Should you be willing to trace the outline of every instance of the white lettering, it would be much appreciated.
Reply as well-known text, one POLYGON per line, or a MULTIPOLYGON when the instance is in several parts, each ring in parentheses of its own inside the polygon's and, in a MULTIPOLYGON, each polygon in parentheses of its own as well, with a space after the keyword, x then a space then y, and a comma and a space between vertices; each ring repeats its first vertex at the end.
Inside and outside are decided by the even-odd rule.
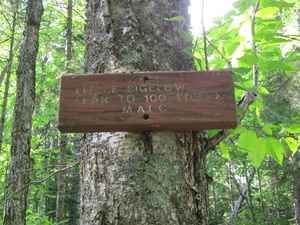
POLYGON ((119 95, 121 94, 117 95, 120 97, 120 101, 122 104, 123 100, 123 96, 125 95, 119 95))
POLYGON ((123 113, 132 113, 132 109, 131 106, 126 107, 125 105, 123 108, 123 113))
POLYGON ((175 83, 175 87, 177 91, 183 91, 184 89, 184 84, 179 84, 175 83))
POLYGON ((185 101, 193 100, 191 99, 194 97, 190 94, 186 93, 185 96, 185 101))
POLYGON ((101 103, 105 103, 103 102, 108 103, 108 99, 107 96, 101 96, 101 103))
POLYGON ((167 84, 164 86, 164 90, 167 91, 172 91, 172 89, 171 84, 167 84))
POLYGON ((159 101, 163 102, 166 101, 166 96, 164 94, 160 94, 158 97, 159 101))
POLYGON ((92 100, 92 103, 98 103, 99 101, 98 96, 95 94, 92 100))
POLYGON ((159 107, 159 111, 162 112, 166 112, 167 110, 167 106, 164 104, 160 104, 159 107))
POLYGON ((127 98, 127 102, 131 102, 135 101, 135 97, 132 95, 127 95, 126 100, 127 98))
POLYGON ((142 106, 140 105, 139 105, 137 113, 138 112, 145 112, 142 106))
POLYGON ((127 86, 127 91, 130 92, 134 92, 134 85, 131 84, 127 86))
POLYGON ((181 96, 182 98, 183 94, 176 94, 179 102, 180 100, 181 102, 181 96))

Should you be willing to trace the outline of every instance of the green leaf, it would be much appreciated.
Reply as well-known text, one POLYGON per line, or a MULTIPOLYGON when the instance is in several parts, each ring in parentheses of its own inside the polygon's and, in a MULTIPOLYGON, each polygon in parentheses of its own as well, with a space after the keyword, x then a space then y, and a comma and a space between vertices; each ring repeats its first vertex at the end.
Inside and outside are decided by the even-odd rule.
POLYGON ((230 56, 238 49, 238 48, 241 43, 242 42, 246 39, 245 38, 241 36, 236 36, 232 37, 227 40, 226 41, 223 46, 223 47, 227 53, 229 57, 230 56))
POLYGON ((245 111, 242 107, 238 106, 237 105, 236 111, 237 109, 237 113, 240 117, 244 112, 245 114, 245 111))
POLYGON ((252 68, 244 67, 239 67, 237 68, 233 68, 233 71, 236 73, 242 74, 246 74, 250 72, 251 70, 252 72, 252 68))
POLYGON ((257 142, 257 147, 253 149, 253 150, 250 154, 250 156, 252 160, 252 162, 256 169, 259 167, 265 156, 265 154, 266 152, 261 150, 260 146, 262 142, 263 138, 258 138, 256 144, 257 142))
POLYGON ((291 39, 283 38, 273 38, 272 40, 268 41, 268 45, 271 46, 279 45, 280 44, 284 44, 292 42, 292 41, 291 39))
POLYGON ((30 214, 34 212, 30 209, 27 209, 26 212, 28 214, 30 214))
POLYGON ((298 68, 294 66, 289 63, 286 63, 278 61, 269 61, 262 63, 260 66, 260 68, 275 69, 292 70, 299 70, 298 68))
POLYGON ((258 140, 255 132, 251 130, 247 130, 241 134, 238 140, 238 144, 242 151, 248 153, 249 156, 251 157, 253 165, 257 168, 259 167, 261 163, 265 156, 266 151, 260 147, 262 142, 263 138, 259 138, 258 140))
POLYGON ((271 1, 271 2, 265 5, 265 6, 282 8, 285 7, 294 7, 294 3, 289 3, 284 1, 280 1, 276 2, 275 1, 271 1))
POLYGON ((244 86, 237 85, 235 84, 234 86, 235 88, 241 90, 246 91, 248 90, 243 87, 244 86))
POLYGON ((281 21, 275 18, 261 18, 260 21, 260 23, 263 23, 265 25, 270 25, 277 26, 277 25, 282 23, 281 21))
POLYGON ((292 137, 288 137, 284 139, 287 144, 292 152, 295 153, 296 153, 298 149, 298 145, 297 141, 293 138, 292 137))
POLYGON ((235 128, 237 129, 232 130, 229 136, 227 137, 230 138, 238 134, 239 134, 245 130, 245 127, 244 126, 240 126, 240 127, 235 128))
POLYGON ((266 134, 271 136, 273 133, 272 129, 267 125, 265 125, 265 127, 264 125, 262 129, 266 134))
POLYGON ((257 17, 267 17, 271 15, 272 15, 278 11, 278 8, 276 7, 265 7, 267 8, 263 8, 259 10, 256 14, 257 17))
POLYGON ((289 158, 293 156, 293 154, 290 148, 284 139, 282 137, 281 142, 284 148, 284 152, 285 156, 289 158))
POLYGON ((283 158, 284 156, 284 149, 282 144, 280 141, 273 137, 266 137, 268 138, 264 138, 261 144, 261 149, 264 151, 275 160, 278 164, 282 165, 283 158))
POLYGON ((229 147, 227 144, 221 143, 220 144, 220 150, 222 154, 222 158, 230 160, 229 147))
POLYGON ((263 110, 264 106, 262 102, 258 100, 255 100, 251 106, 252 107, 254 107, 261 110, 262 108, 263 110))
POLYGON ((289 127, 288 130, 289 133, 300 133, 300 124, 299 123, 295 123, 289 127))
POLYGON ((263 94, 270 94, 268 90, 266 89, 268 88, 263 87, 259 87, 258 89, 258 93, 263 94))
POLYGON ((245 130, 240 136, 238 140, 238 144, 240 148, 242 148, 243 151, 247 152, 251 151, 256 144, 257 138, 256 133, 254 131, 250 130, 245 130))
POLYGON ((167 18, 163 18, 167 21, 185 21, 185 18, 182 16, 175 16, 177 17, 167 18))
POLYGON ((287 58, 289 60, 300 60, 300 55, 292 55, 287 58))
POLYGON ((213 130, 208 130, 208 133, 209 137, 213 137, 214 136, 219 132, 222 130, 218 129, 211 129, 213 130))
POLYGON ((221 16, 217 17, 213 17, 212 20, 214 23, 219 25, 222 24, 223 17, 219 17, 221 16))
POLYGON ((267 41, 272 41, 275 37, 282 36, 282 34, 277 32, 269 32, 264 35, 264 39, 267 41))
POLYGON ((253 65, 258 64, 260 60, 259 58, 249 54, 247 54, 243 55, 240 59, 239 57, 238 60, 249 65, 253 65))

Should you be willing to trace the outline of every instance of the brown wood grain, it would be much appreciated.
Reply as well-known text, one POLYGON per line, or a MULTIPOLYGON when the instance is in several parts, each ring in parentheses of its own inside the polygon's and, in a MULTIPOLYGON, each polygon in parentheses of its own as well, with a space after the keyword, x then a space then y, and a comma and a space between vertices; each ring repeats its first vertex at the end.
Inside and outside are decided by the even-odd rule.
POLYGON ((61 84, 59 119, 58 129, 63 133, 82 132, 96 132, 127 131, 131 132, 140 131, 196 130, 235 128, 237 124, 236 105, 234 98, 234 86, 231 71, 199 71, 177 72, 158 72, 136 73, 112 74, 68 75, 62 77, 61 84))

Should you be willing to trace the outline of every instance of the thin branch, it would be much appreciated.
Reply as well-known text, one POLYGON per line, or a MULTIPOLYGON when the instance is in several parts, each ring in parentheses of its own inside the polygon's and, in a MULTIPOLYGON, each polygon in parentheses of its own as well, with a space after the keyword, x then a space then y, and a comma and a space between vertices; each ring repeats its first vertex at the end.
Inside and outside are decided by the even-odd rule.
MULTIPOLYGON (((251 41, 252 55, 255 57, 257 57, 257 53, 256 44, 254 39, 255 33, 255 26, 256 20, 255 22, 256 17, 256 13, 259 9, 260 0, 257 0, 257 1, 254 7, 253 12, 251 16, 251 41)), ((258 75, 259 77, 258 68, 258 64, 254 64, 256 65, 253 65, 253 84, 255 88, 255 94, 259 93, 258 92, 258 75)))
POLYGON ((204 46, 205 62, 206 70, 209 70, 208 56, 207 47, 207 38, 205 29, 204 20, 204 1, 206 0, 202 0, 202 5, 201 20, 202 26, 203 38, 204 46))
POLYGON ((220 51, 212 42, 207 39, 208 43, 220 54, 221 58, 227 62, 229 69, 232 69, 232 66, 230 60, 227 59, 220 51))
POLYGON ((239 199, 238 200, 235 204, 234 208, 230 214, 230 215, 227 222, 228 225, 233 224, 234 220, 239 212, 243 202, 246 198, 246 195, 249 190, 250 190, 250 186, 252 179, 253 179, 256 172, 256 170, 254 167, 250 175, 249 180, 246 184, 246 185, 240 193, 239 199))
POLYGON ((68 165, 50 165, 40 168, 36 168, 30 169, 19 171, 12 173, 6 173, 0 174, 0 176, 5 176, 11 174, 16 174, 26 172, 30 172, 34 171, 43 170, 55 167, 65 167, 68 165))
POLYGON ((76 165, 80 164, 80 161, 79 161, 75 163, 63 168, 59 170, 57 170, 51 173, 46 177, 42 179, 37 181, 33 181, 23 186, 19 189, 14 192, 8 197, 1 202, 0 205, 1 206, 7 201, 10 199, 19 192, 33 184, 37 184, 45 182, 47 180, 54 175, 60 172, 65 171, 71 168, 76 166, 76 165))

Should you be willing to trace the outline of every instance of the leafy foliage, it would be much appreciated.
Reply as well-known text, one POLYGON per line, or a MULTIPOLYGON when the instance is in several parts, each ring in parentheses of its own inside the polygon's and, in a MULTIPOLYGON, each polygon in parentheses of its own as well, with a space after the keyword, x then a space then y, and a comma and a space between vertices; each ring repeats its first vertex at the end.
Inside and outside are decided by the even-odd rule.
MULTIPOLYGON (((227 208, 226 210, 210 206, 213 224, 219 224, 228 221, 230 209, 233 209, 234 201, 239 197, 242 187, 250 185, 249 196, 246 196, 246 202, 235 220, 235 224, 295 224, 292 205, 289 199, 293 198, 293 190, 289 187, 295 184, 295 180, 291 178, 294 173, 298 174, 299 168, 298 159, 300 123, 299 106, 299 75, 299 24, 295 18, 291 19, 291 14, 296 15, 299 8, 299 2, 290 0, 282 1, 269 0, 253 1, 240 0, 233 3, 234 9, 223 16, 214 19, 215 26, 206 31, 206 45, 200 36, 195 42, 196 48, 194 54, 197 69, 202 70, 208 66, 210 70, 218 70, 229 69, 235 72, 234 78, 236 99, 239 103, 237 109, 239 115, 245 115, 237 128, 231 131, 227 139, 220 143, 215 153, 208 154, 207 168, 209 175, 213 177, 214 181, 210 188, 211 192, 210 199, 213 204, 227 208), (239 106, 243 101, 246 93, 250 93, 257 98, 246 112, 239 106), (250 172, 249 161, 260 172, 251 184, 246 183, 250 172)), ((208 135, 212 137, 218 132, 210 131, 208 135)))
MULTIPOLYGON (((289 148, 294 145, 285 145, 279 140, 281 136, 290 136, 289 132, 282 127, 294 122, 294 126, 299 126, 299 121, 293 121, 293 118, 288 117, 276 112, 278 107, 270 107, 271 97, 267 96, 273 93, 276 89, 271 91, 269 83, 273 76, 277 73, 283 74, 286 78, 299 76, 299 71, 294 58, 290 58, 290 49, 294 49, 299 40, 294 38, 299 32, 295 26, 293 35, 287 28, 290 24, 285 23, 288 13, 292 12, 296 6, 296 1, 287 2, 283 1, 270 1, 238 1, 234 3, 235 9, 226 14, 224 17, 217 17, 214 22, 218 24, 207 31, 207 46, 206 50, 203 40, 199 38, 195 41, 196 49, 194 54, 196 67, 201 70, 207 66, 204 56, 207 55, 208 59, 209 69, 214 70, 231 69, 235 71, 235 84, 237 101, 243 98, 244 94, 249 92, 256 96, 256 100, 250 107, 243 120, 240 125, 248 128, 238 133, 237 138, 235 142, 241 150, 249 155, 256 168, 258 168, 265 155, 272 157, 277 163, 282 164, 284 156, 284 147, 289 148), (266 118, 270 113, 278 117, 273 120, 266 118)), ((296 152, 294 147, 292 152, 291 156, 296 152)), ((296 141, 297 140, 293 137, 289 137, 296 141)), ((236 129, 240 130, 240 126, 236 129)), ((232 131, 233 134, 237 131, 232 131)))

